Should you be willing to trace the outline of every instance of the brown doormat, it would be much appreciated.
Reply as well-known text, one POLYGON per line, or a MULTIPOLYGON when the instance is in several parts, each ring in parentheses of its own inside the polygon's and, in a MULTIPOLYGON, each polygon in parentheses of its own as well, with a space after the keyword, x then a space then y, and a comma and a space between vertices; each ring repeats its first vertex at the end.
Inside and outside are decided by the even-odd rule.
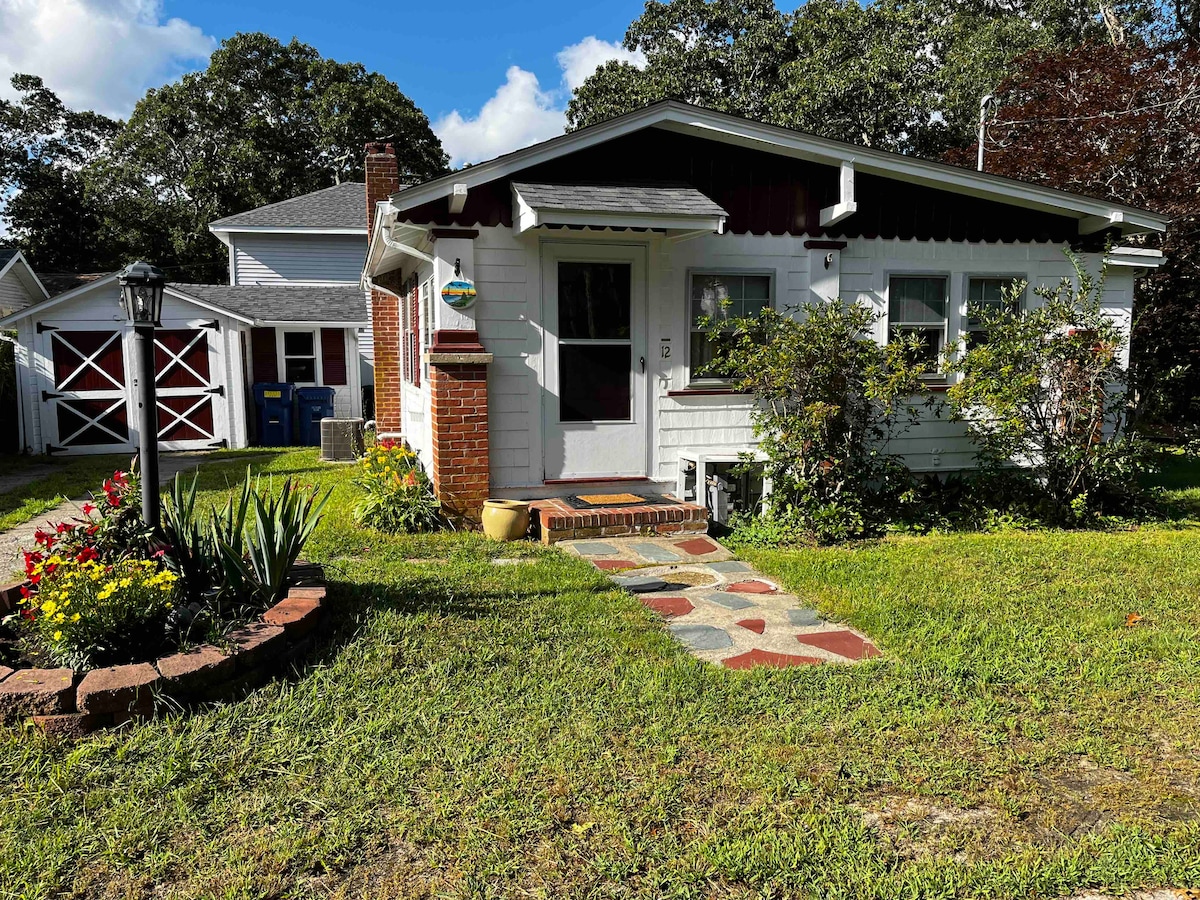
POLYGON ((563 501, 573 509, 582 510, 600 508, 610 508, 630 506, 655 505, 676 505, 677 501, 661 494, 653 493, 637 493, 624 492, 620 493, 600 493, 570 496, 562 497, 563 501))

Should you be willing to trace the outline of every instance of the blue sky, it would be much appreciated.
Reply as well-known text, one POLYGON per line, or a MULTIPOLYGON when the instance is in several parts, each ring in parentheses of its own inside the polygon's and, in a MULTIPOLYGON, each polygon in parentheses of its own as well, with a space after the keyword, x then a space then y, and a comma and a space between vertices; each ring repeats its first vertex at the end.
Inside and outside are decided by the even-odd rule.
POLYGON ((642 12, 643 0, 605 0, 598 4, 553 0, 467 0, 441 4, 357 0, 0 0, 0 96, 12 95, 7 83, 13 72, 37 74, 73 108, 91 108, 114 116, 125 116, 145 90, 202 67, 219 40, 239 31, 265 31, 285 41, 295 36, 334 60, 359 62, 388 76, 426 112, 456 165, 481 160, 560 133, 570 89, 607 58, 625 58, 638 63, 618 46, 629 23, 642 12))

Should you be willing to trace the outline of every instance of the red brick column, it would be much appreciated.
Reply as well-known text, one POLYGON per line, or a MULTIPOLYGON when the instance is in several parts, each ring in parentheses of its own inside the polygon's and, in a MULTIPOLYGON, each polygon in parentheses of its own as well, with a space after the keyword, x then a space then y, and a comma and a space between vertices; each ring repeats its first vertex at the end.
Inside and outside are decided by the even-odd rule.
POLYGON ((492 357, 479 345, 476 332, 456 332, 437 331, 429 355, 429 385, 431 409, 433 471, 431 475, 435 492, 448 512, 472 523, 478 522, 483 504, 490 491, 487 369, 492 357))

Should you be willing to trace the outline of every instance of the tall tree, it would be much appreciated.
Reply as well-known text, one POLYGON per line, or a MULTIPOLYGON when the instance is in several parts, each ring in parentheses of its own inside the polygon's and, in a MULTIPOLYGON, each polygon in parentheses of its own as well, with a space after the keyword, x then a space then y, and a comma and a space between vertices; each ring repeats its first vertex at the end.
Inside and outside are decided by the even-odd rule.
POLYGON ((87 164, 105 151, 119 131, 119 123, 96 113, 70 111, 38 76, 15 75, 11 83, 20 96, 14 101, 0 100, 0 197, 4 198, 1 216, 10 234, 9 240, 22 248, 33 266, 46 271, 90 271, 115 264, 115 260, 99 240, 100 215, 86 200, 83 172, 87 164))
MULTIPOLYGON (((1141 45, 1117 47, 1092 44, 1064 53, 1035 53, 1020 60, 1021 75, 1006 82, 997 93, 1002 102, 986 143, 986 170, 1065 189, 1146 206, 1173 217, 1166 235, 1141 240, 1161 247, 1168 258, 1165 266, 1140 282, 1135 304, 1135 327, 1132 344, 1133 369, 1143 414, 1161 421, 1184 423, 1200 414, 1200 164, 1200 46, 1179 42, 1156 47, 1141 45)), ((973 148, 950 157, 965 165, 974 163, 973 148)))
POLYGON ((151 246, 157 258, 177 267, 176 277, 219 279, 225 270, 224 256, 205 230, 209 220, 363 176, 363 146, 368 140, 393 137, 402 172, 421 180, 445 172, 448 161, 424 114, 390 80, 355 63, 341 63, 322 58, 313 47, 294 40, 286 45, 263 33, 245 33, 224 41, 207 68, 147 94, 139 103, 107 155, 88 171, 88 193, 107 205, 108 241, 134 255, 151 246))

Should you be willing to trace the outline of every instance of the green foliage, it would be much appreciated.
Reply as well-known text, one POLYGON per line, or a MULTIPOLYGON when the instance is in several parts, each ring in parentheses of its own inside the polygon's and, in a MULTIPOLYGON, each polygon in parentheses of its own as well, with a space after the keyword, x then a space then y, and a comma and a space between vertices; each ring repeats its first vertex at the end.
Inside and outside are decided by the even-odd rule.
POLYGON ((329 491, 323 497, 315 486, 301 486, 288 477, 277 494, 269 480, 265 487, 258 481, 250 496, 253 516, 241 553, 236 545, 223 541, 219 544, 225 564, 240 573, 245 582, 251 585, 260 604, 264 607, 274 604, 286 595, 288 574, 320 520, 322 510, 329 499, 329 491))
POLYGON ((1013 310, 1026 285, 1016 283, 1008 289, 1009 300, 999 312, 972 311, 982 319, 988 337, 963 352, 954 344, 947 348, 946 371, 961 376, 947 391, 952 420, 964 422, 984 466, 1021 465, 1047 500, 1049 517, 1061 523, 1084 522, 1106 511, 1121 510, 1129 499, 1144 468, 1141 447, 1123 430, 1129 406, 1122 357, 1128 341, 1120 326, 1101 310, 1104 280, 1087 272, 1074 255, 1068 253, 1076 269, 1076 282, 1065 278, 1057 287, 1040 286, 1034 291, 1040 302, 1028 311, 1013 310))
POLYGON ((872 533, 886 521, 892 498, 907 485, 907 471, 884 447, 889 436, 910 423, 916 413, 909 401, 922 391, 921 377, 928 373, 928 365, 916 362, 915 338, 898 339, 881 347, 871 335, 879 316, 862 305, 836 302, 808 305, 786 314, 767 308, 756 318, 704 320, 716 345, 713 370, 730 374, 736 388, 754 395, 753 426, 767 460, 763 473, 772 480, 771 512, 790 528, 803 528, 813 540, 828 543, 872 533))
POLYGON ((397 441, 385 439, 369 447, 360 460, 358 476, 355 481, 364 495, 354 507, 354 517, 358 524, 394 534, 436 531, 448 524, 428 477, 423 470, 416 454, 397 441))

